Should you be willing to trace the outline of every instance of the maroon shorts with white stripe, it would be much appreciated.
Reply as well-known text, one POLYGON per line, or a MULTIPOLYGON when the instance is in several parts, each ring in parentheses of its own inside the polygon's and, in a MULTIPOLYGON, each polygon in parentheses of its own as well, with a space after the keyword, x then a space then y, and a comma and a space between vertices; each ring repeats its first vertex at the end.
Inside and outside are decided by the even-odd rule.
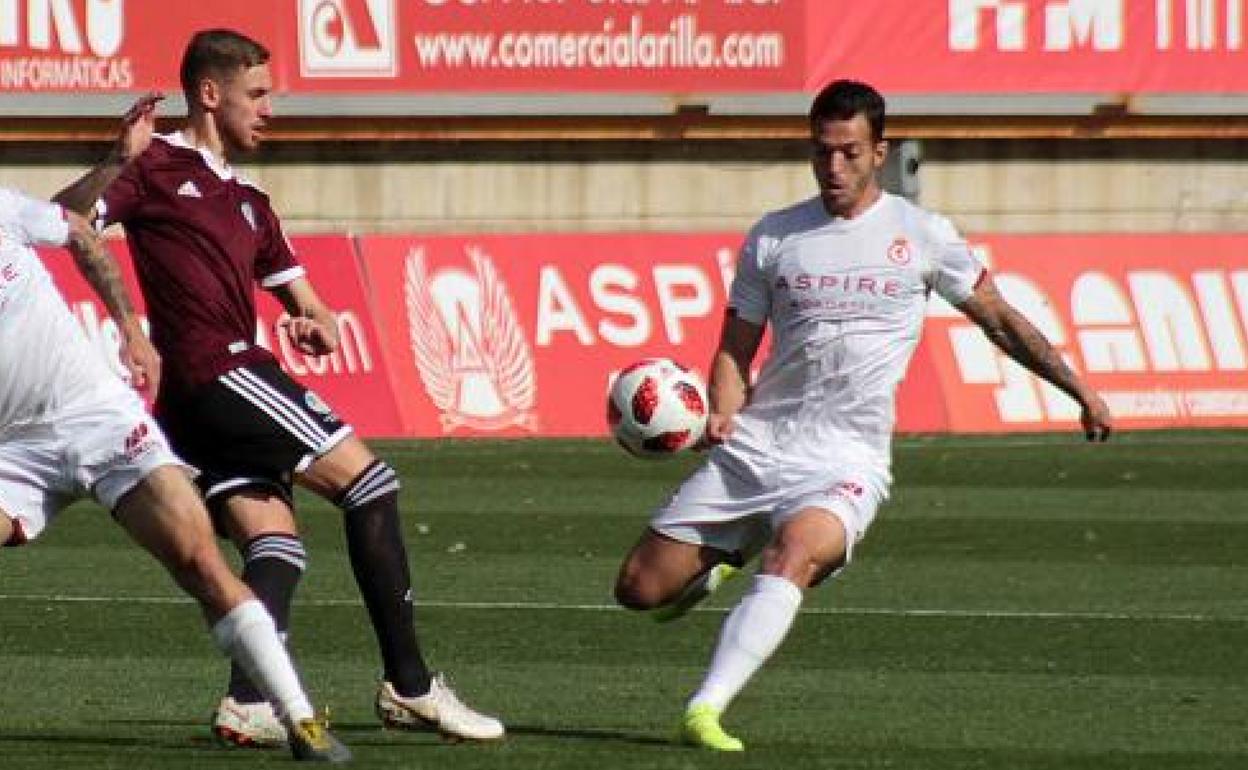
POLYGON ((210 506, 245 488, 269 488, 290 497, 292 474, 305 469, 317 458, 330 450, 353 432, 318 395, 291 379, 276 363, 262 362, 233 369, 188 397, 164 400, 158 404, 157 418, 176 451, 187 462, 201 471, 197 481, 210 506))

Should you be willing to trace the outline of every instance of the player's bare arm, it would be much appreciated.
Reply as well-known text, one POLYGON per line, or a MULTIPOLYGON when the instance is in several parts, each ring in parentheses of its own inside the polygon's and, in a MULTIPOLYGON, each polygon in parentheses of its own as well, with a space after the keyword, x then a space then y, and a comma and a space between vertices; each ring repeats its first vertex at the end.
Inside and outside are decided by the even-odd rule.
POLYGON ((751 364, 762 340, 764 327, 739 318, 733 310, 729 309, 725 316, 719 345, 712 361, 708 385, 710 408, 705 440, 710 443, 722 443, 732 432, 733 418, 748 401, 751 364))
POLYGON ((68 247, 79 270, 103 303, 118 327, 121 337, 121 361, 130 374, 132 384, 141 391, 154 396, 159 385, 160 371, 160 357, 144 333, 115 259, 102 240, 87 221, 73 212, 67 212, 69 227, 68 247))
POLYGON ((1098 394, 1087 386, 1070 368, 1060 354, 1037 328, 1002 297, 990 277, 984 276, 974 294, 958 308, 978 325, 995 345, 1017 362, 1074 398, 1082 406, 1081 420, 1087 439, 1094 441, 1106 441, 1112 430, 1112 418, 1107 406, 1098 394))
POLYGON ((338 348, 338 330, 334 315, 319 297, 310 282, 305 278, 299 278, 272 290, 290 316, 282 325, 289 339, 300 351, 310 355, 329 355, 338 348))
POLYGON ((87 217, 102 193, 117 177, 126 164, 139 155, 150 145, 155 129, 156 107, 163 98, 162 94, 151 92, 139 98, 123 116, 120 133, 105 160, 80 178, 56 194, 52 199, 67 209, 87 217))

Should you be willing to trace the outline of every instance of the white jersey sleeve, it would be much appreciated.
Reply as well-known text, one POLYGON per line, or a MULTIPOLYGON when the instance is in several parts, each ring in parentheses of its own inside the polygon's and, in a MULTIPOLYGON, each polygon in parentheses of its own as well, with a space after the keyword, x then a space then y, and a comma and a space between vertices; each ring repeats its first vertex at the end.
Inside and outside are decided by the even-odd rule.
POLYGON ((931 271, 929 277, 930 285, 943 298, 955 307, 971 297, 986 268, 974 255, 969 245, 947 218, 930 213, 926 226, 931 252, 931 271))
POLYGON ((0 189, 0 211, 4 212, 10 229, 25 245, 40 245, 63 246, 68 242, 69 224, 63 208, 57 204, 47 202, 28 197, 16 191, 8 189, 0 189))
POLYGON ((768 251, 774 246, 774 238, 766 237, 762 221, 748 233, 740 250, 736 271, 730 290, 728 305, 742 320, 761 325, 766 323, 771 309, 771 291, 762 265, 768 251))

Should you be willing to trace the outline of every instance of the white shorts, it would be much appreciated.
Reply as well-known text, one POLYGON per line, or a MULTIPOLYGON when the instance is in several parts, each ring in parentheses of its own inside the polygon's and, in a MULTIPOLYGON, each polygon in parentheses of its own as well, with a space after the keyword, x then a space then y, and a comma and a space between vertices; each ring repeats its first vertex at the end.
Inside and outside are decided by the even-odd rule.
POLYGON ((846 556, 838 570, 850 561, 854 545, 861 539, 872 522, 879 505, 888 497, 888 474, 872 468, 844 465, 834 468, 790 473, 771 481, 736 473, 713 460, 708 460, 681 484, 667 501, 656 510, 651 521, 651 529, 676 540, 738 554, 747 561, 762 550, 782 524, 799 511, 809 508, 824 509, 841 521, 846 533, 846 556))
POLYGON ((17 545, 39 536, 59 511, 76 500, 89 495, 111 511, 122 497, 160 465, 183 465, 169 447, 164 436, 136 394, 126 389, 106 390, 107 399, 97 396, 73 403, 45 420, 10 428, 0 438, 0 515, 6 515, 16 526, 8 545, 17 545))

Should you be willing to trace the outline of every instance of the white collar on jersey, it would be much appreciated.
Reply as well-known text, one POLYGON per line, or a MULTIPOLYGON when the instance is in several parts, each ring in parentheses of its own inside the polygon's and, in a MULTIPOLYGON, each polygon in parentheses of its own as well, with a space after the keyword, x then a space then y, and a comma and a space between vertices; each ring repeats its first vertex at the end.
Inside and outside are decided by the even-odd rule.
POLYGON ((236 171, 221 158, 219 158, 207 148, 194 146, 187 139, 183 131, 178 131, 170 134, 155 134, 154 138, 163 141, 169 145, 194 151, 200 155, 206 165, 220 178, 225 181, 233 179, 244 185, 260 190, 260 187, 236 171))
POLYGON ((896 197, 882 188, 877 199, 855 217, 849 218, 828 213, 820 195, 816 195, 809 200, 823 215, 829 224, 841 229, 852 229, 858 227, 871 218, 878 212, 884 209, 887 201, 896 197))
POLYGON ((235 174, 232 168, 222 159, 214 155, 209 149, 192 145, 187 139, 183 131, 178 131, 170 134, 157 134, 153 137, 159 139, 170 145, 195 151, 199 153, 208 167, 222 179, 227 180, 234 178, 235 174))

